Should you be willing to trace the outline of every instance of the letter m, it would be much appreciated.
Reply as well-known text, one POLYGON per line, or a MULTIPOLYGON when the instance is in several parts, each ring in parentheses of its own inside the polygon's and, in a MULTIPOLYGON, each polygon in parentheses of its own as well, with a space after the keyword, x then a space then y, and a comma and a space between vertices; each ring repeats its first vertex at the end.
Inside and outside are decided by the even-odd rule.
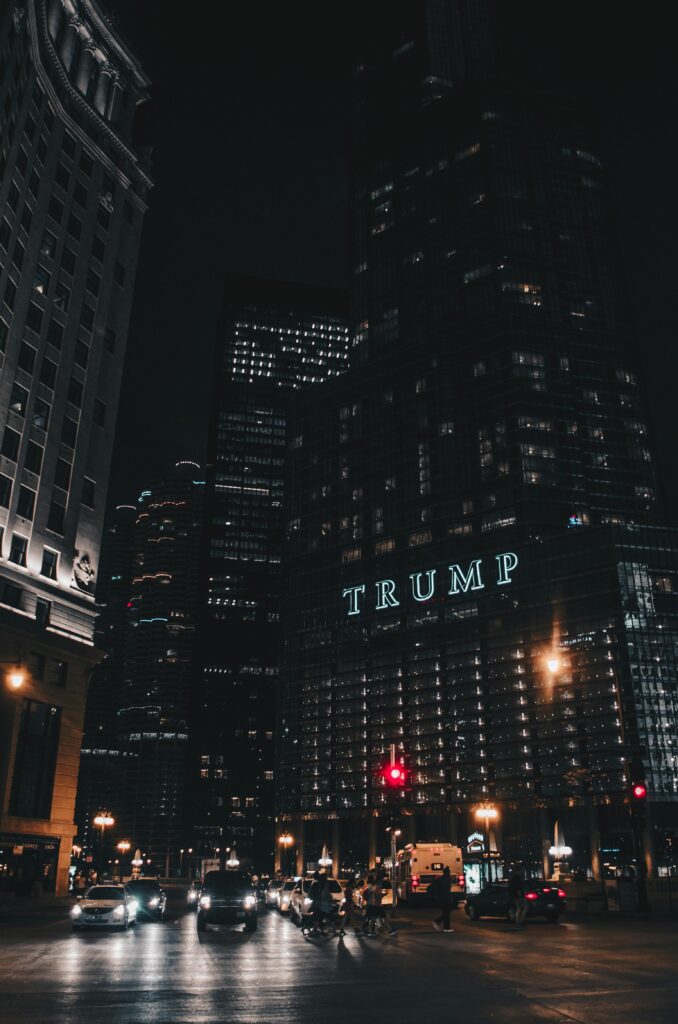
POLYGON ((450 595, 465 593, 470 590, 484 589, 480 570, 481 560, 478 559, 471 562, 466 572, 457 564, 449 566, 451 577, 450 595))

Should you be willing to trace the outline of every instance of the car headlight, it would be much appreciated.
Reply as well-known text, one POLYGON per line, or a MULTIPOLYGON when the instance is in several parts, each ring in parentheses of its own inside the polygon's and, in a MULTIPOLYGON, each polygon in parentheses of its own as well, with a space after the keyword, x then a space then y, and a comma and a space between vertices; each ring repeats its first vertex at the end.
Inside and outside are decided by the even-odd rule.
POLYGON ((211 905, 211 897, 208 895, 204 895, 200 897, 199 903, 201 908, 205 909, 209 909, 211 905))
POLYGON ((158 897, 154 897, 149 900, 149 906, 153 908, 154 908, 158 906, 160 902, 160 898, 158 897))
POLYGON ((117 918, 123 918, 125 914, 125 909, 124 905, 120 905, 115 908, 113 912, 113 916, 117 918))
POLYGON ((188 902, 191 903, 195 902, 197 898, 197 893, 194 891, 189 891, 187 897, 188 902))
POLYGON ((71 917, 78 918, 82 913, 82 908, 77 904, 72 907, 71 912, 71 917))
POLYGON ((257 903, 256 897, 250 894, 250 895, 245 896, 244 901, 243 900, 245 909, 253 909, 256 905, 256 901, 257 903))
POLYGON ((129 907, 132 909, 136 910, 138 907, 138 902, 135 898, 130 898, 128 902, 129 907))

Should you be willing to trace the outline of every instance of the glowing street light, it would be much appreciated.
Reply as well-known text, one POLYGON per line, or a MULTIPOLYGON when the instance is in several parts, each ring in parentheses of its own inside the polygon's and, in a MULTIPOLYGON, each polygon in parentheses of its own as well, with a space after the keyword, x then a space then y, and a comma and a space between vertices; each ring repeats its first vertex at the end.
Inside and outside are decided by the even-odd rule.
POLYGON ((26 680, 26 674, 21 668, 15 668, 8 671, 6 678, 8 686, 13 690, 19 690, 24 684, 26 680))
POLYGON ((286 832, 280 835, 278 841, 286 850, 291 846, 294 841, 293 836, 286 832))
POLYGON ((499 813, 495 806, 485 805, 476 809, 474 813, 477 818, 487 823, 492 820, 498 819, 499 813))
POLYGON ((546 659, 546 664, 549 672, 553 675, 560 671, 562 663, 560 658, 556 655, 551 655, 546 659))

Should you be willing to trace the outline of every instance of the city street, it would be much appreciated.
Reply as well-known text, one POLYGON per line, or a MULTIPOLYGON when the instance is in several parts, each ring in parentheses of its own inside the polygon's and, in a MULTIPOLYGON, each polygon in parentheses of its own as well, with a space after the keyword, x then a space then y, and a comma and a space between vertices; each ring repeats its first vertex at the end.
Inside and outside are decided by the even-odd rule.
POLYGON ((410 1024, 415 1021, 555 1022, 673 1024, 678 1000, 678 921, 573 916, 556 926, 534 921, 518 934, 500 921, 468 922, 462 912, 455 915, 453 935, 438 934, 429 925, 430 914, 422 910, 407 913, 409 921, 396 935, 309 940, 275 912, 262 912, 258 931, 250 937, 228 928, 198 937, 193 914, 172 911, 164 923, 139 922, 135 929, 117 934, 73 934, 62 906, 45 912, 4 910, 0 919, 0 1022, 80 1024, 113 1019, 117 1024, 201 1022, 300 1024, 362 1021, 410 1024))

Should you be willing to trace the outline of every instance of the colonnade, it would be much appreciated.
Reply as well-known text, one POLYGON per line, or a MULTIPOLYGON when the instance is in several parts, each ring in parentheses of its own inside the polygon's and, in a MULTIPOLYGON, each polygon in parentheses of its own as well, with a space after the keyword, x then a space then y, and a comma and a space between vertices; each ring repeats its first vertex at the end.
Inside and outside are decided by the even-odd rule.
POLYGON ((91 102, 101 116, 112 122, 117 121, 124 85, 117 70, 98 46, 87 26, 63 0, 48 0, 48 32, 55 45, 59 39, 58 52, 64 67, 81 93, 87 97, 94 68, 96 79, 91 102))

